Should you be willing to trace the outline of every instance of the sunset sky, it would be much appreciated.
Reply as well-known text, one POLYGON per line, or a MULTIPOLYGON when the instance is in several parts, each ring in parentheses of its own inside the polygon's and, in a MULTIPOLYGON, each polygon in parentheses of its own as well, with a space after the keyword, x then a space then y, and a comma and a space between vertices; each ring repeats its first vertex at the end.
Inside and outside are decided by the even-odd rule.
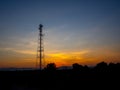
POLYGON ((84 65, 94 65, 99 62, 103 61, 108 62, 116 62, 114 63, 120 62, 120 0, 0 0, 0 67, 22 67, 20 68, 27 67, 35 67, 36 63, 36 53, 38 44, 39 24, 43 24, 43 31, 45 35, 44 37, 45 59, 45 64, 52 62, 56 63, 57 66, 69 66, 74 63, 78 63, 84 65))

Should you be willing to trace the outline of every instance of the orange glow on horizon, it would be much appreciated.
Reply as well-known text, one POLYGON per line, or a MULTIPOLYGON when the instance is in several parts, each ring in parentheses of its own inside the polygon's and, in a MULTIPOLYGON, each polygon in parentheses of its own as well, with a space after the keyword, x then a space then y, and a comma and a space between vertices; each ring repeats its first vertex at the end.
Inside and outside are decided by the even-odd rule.
MULTIPOLYGON (((72 52, 68 51, 64 52, 46 52, 45 57, 45 61, 46 65, 49 63, 55 63, 57 67, 64 66, 70 66, 74 63, 77 63, 83 65, 95 65, 101 61, 109 62, 114 61, 112 62, 117 62, 112 60, 107 61, 107 59, 102 57, 104 57, 103 55, 105 54, 101 53, 103 54, 98 53, 100 54, 93 54, 96 53, 89 50, 82 50, 80 51, 76 51, 72 52)), ((17 55, 16 57, 8 58, 6 56, 6 61, 1 61, 0 63, 0 67, 6 67, 21 68, 30 68, 28 67, 36 68, 36 56, 34 51, 25 51, 19 50, 21 51, 13 50, 12 48, 12 51, 16 51, 14 52, 24 55, 22 56, 17 58, 17 55)), ((111 55, 115 55, 112 53, 108 54, 111 55)))

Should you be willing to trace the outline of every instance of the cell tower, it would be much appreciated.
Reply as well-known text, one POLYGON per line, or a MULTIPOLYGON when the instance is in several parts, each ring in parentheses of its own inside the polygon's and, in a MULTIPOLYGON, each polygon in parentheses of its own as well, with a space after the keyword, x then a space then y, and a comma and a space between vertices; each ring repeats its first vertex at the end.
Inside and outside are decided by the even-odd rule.
MULTIPOLYGON (((42 29, 43 25, 41 23, 39 26, 39 37, 38 42, 37 55, 37 63, 39 59, 39 67, 41 71, 42 69, 42 65, 43 67, 42 63, 44 62, 42 62, 44 58, 44 50, 43 39, 43 35, 42 31, 43 33, 42 29)), ((38 62, 37 65, 38 67, 38 62)))

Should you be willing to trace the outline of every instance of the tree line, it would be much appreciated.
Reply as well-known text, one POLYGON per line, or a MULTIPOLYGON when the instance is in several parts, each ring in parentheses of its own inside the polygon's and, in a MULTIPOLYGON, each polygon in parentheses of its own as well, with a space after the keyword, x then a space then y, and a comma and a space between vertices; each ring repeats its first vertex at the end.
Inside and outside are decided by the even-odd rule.
MULTIPOLYGON (((101 72, 107 72, 116 71, 120 70, 120 63, 112 63, 112 62, 108 64, 107 63, 103 61, 104 62, 97 63, 94 67, 90 67, 86 65, 81 65, 77 63, 72 64, 72 69, 70 70, 79 71, 83 72, 82 71, 84 72, 85 71, 92 71, 90 70, 94 71, 98 72, 96 71, 101 72)), ((42 70, 47 70, 51 71, 58 70, 58 68, 57 68, 55 63, 51 63, 47 64, 45 68, 42 70)), ((64 70, 65 70, 65 69, 64 68, 64 70)))

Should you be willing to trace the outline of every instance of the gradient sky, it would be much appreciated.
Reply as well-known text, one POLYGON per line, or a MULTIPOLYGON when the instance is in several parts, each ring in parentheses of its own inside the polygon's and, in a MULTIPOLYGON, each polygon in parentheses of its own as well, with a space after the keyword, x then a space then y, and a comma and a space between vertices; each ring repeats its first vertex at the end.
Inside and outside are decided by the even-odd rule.
POLYGON ((78 63, 84 65, 94 65, 99 62, 103 61, 108 62, 120 62, 120 0, 0 0, 0 67, 35 67, 36 59, 37 44, 38 34, 38 28, 40 23, 44 24, 43 31, 45 35, 44 38, 45 58, 45 62, 48 63, 53 62, 57 64, 57 66, 71 65, 74 63, 78 63))

